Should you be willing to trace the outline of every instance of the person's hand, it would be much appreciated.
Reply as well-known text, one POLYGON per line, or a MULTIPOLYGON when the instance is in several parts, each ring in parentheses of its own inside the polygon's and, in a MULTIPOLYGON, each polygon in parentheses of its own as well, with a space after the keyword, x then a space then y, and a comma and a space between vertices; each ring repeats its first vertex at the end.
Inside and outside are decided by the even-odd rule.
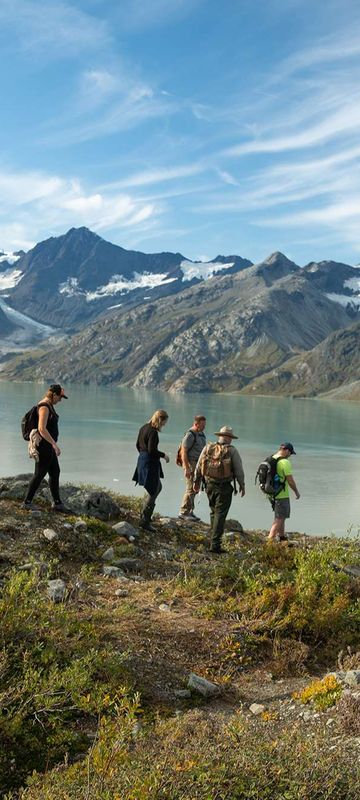
POLYGON ((198 494, 200 490, 200 483, 198 482, 194 482, 193 485, 193 490, 195 494, 198 494))
POLYGON ((58 447, 56 443, 55 445, 54 443, 53 448, 55 452, 56 456, 60 456, 61 455, 61 451, 59 447, 58 447))
POLYGON ((245 495, 245 488, 241 488, 240 493, 241 497, 244 497, 245 495))
POLYGON ((165 454, 164 455, 164 459, 167 464, 168 464, 170 460, 169 455, 165 454))
POLYGON ((190 467, 186 467, 185 470, 185 476, 186 478, 190 478, 191 476, 191 469, 190 467))
POLYGON ((297 500, 300 499, 300 493, 297 491, 295 495, 295 497, 297 500))

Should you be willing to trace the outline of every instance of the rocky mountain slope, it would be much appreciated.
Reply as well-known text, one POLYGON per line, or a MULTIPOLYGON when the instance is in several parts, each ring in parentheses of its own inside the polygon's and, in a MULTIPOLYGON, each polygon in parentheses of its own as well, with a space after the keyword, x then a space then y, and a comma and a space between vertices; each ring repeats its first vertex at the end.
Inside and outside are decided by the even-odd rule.
POLYGON ((282 365, 251 382, 243 391, 248 394, 261 394, 303 396, 314 396, 331 393, 338 398, 360 400, 360 322, 358 321, 350 327, 333 333, 317 346, 309 351, 286 361, 282 365))
POLYGON ((45 380, 55 373, 60 380, 102 384, 115 383, 179 391, 204 391, 239 390, 272 368, 277 368, 293 354, 312 349, 334 331, 349 326, 353 320, 354 310, 329 299, 308 274, 280 253, 275 253, 263 262, 231 275, 215 276, 175 295, 144 304, 132 310, 113 310, 62 345, 43 355, 26 354, 8 363, 1 375, 6 378, 45 380))
MULTIPOLYGON (((164 253, 147 254, 131 251, 110 243, 84 227, 69 230, 65 235, 51 238, 38 244, 16 261, 16 275, 9 291, 9 302, 12 307, 42 323, 69 330, 80 327, 110 307, 139 304, 145 300, 173 294, 188 286, 217 273, 238 271, 251 265, 251 261, 235 256, 220 256, 207 264, 191 262, 179 253, 164 253)), ((3 282, 8 275, 8 284, 12 273, 9 269, 3 275, 3 282)))

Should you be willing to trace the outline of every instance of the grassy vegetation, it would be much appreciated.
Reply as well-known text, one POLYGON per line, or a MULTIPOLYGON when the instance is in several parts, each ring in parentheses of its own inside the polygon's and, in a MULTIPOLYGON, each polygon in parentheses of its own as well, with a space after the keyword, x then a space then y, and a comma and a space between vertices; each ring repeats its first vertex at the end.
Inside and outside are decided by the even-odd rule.
MULTIPOLYGON (((203 529, 157 527, 159 532, 129 546, 108 524, 88 519, 86 533, 63 528, 62 520, 51 523, 59 526, 59 536, 52 544, 43 541, 44 520, 33 520, 30 528, 20 528, 23 512, 19 511, 19 531, 12 528, 13 550, 6 553, 13 571, 0 573, 6 579, 0 595, 0 787, 6 800, 241 800, 356 800, 360 777, 356 745, 351 737, 358 736, 359 701, 346 695, 334 678, 319 679, 319 672, 336 668, 338 650, 341 669, 360 668, 360 581, 340 571, 344 564, 360 564, 359 540, 305 541, 292 548, 265 544, 259 534, 242 534, 222 558, 210 558, 203 529), (249 720, 247 695, 261 690, 267 673, 271 680, 297 676, 289 682, 288 698, 298 686, 298 699, 321 712, 333 705, 338 737, 330 744, 331 731, 322 724, 308 728, 296 720, 280 718, 278 705, 249 720), (136 557, 143 581, 110 582, 101 576, 101 554, 111 543, 117 557, 136 557), (173 690, 185 687, 190 670, 215 681, 220 687, 219 699, 209 704, 196 695, 185 701, 177 700, 173 690), (36 568, 32 573, 16 570, 16 565, 33 558, 48 565, 47 577, 64 577, 69 590, 64 603, 54 604, 47 599, 45 574, 36 568), (114 593, 118 586, 126 593, 119 599, 114 593), (161 614, 158 605, 166 603, 168 610, 161 614)), ((138 503, 124 497, 119 501, 129 522, 137 519, 138 503)))

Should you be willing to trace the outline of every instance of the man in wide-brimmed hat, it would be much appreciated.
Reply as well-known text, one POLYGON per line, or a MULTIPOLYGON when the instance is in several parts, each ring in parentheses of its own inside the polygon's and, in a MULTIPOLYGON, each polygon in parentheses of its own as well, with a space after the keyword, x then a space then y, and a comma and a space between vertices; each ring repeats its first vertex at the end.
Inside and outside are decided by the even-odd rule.
POLYGON ((245 477, 241 458, 239 453, 231 441, 238 438, 230 426, 225 425, 215 434, 218 438, 217 443, 209 443, 202 452, 196 465, 194 477, 194 491, 198 493, 202 479, 205 483, 205 487, 210 507, 210 519, 211 535, 210 550, 214 553, 222 553, 221 543, 226 517, 231 505, 233 491, 236 490, 236 481, 239 483, 241 497, 245 496, 245 477))

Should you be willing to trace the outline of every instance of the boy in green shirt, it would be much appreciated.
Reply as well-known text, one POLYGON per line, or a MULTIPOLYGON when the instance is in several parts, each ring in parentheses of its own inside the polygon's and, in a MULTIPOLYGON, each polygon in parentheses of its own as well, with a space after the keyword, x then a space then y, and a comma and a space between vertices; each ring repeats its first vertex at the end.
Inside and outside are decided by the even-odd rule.
POLYGON ((279 541, 286 541, 287 537, 285 533, 285 520, 290 517, 290 509, 289 486, 294 491, 296 499, 300 499, 300 494, 297 488, 292 472, 292 466, 289 457, 296 454, 292 444, 289 442, 280 445, 279 450, 274 454, 274 458, 279 459, 277 463, 277 473, 284 484, 284 488, 276 495, 274 502, 274 520, 268 537, 268 541, 272 542, 278 537, 279 541))

